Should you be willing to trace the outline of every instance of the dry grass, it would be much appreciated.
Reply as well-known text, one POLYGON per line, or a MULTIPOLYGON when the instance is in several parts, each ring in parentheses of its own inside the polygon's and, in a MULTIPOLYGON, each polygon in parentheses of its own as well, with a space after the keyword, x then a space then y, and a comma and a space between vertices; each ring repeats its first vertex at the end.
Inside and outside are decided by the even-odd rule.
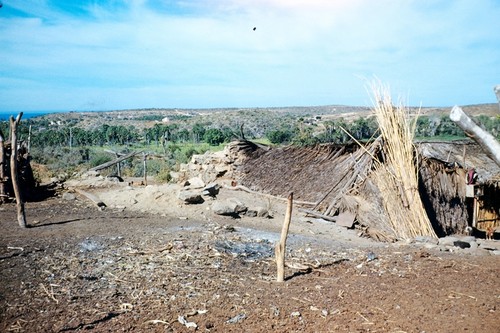
POLYGON ((397 107, 393 103, 388 88, 377 82, 371 85, 375 100, 374 110, 384 142, 384 154, 385 161, 376 165, 374 180, 380 190, 384 207, 389 217, 390 224, 397 238, 408 239, 417 236, 427 236, 436 237, 420 198, 418 190, 418 172, 413 143, 416 119, 411 123, 409 111, 401 102, 397 107))

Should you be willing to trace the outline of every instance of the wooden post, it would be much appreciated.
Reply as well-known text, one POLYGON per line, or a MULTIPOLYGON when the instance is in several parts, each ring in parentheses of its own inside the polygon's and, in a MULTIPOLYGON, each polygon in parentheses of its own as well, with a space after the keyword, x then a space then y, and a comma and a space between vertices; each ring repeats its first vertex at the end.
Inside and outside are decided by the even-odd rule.
POLYGON ((143 171, 144 181, 144 185, 147 186, 147 166, 146 162, 147 158, 147 154, 145 153, 143 153, 143 171))
MULTIPOLYGON (((119 162, 116 164, 117 168, 117 176, 120 177, 121 177, 121 162, 119 162)), ((120 157, 118 152, 112 152, 115 154, 115 158, 118 159, 120 157)))
POLYGON ((12 185, 16 199, 17 213, 18 222, 20 227, 25 228, 27 227, 23 200, 21 190, 19 186, 18 167, 18 162, 17 155, 18 157, 17 140, 17 129, 23 114, 24 113, 20 112, 15 120, 12 115, 10 118, 11 148, 11 155, 10 164, 12 185))
POLYGON ((29 125, 29 130, 27 144, 27 152, 29 156, 31 149, 31 139, 32 129, 32 125, 29 125))
POLYGON ((291 220, 292 209, 293 203, 293 192, 291 192, 288 197, 287 211, 286 211, 284 223, 282 229, 280 241, 276 244, 275 249, 276 260, 277 266, 277 282, 284 282, 284 271, 285 261, 286 243, 287 237, 291 220))
POLYGON ((0 130, 0 203, 5 202, 6 192, 5 188, 6 176, 6 165, 5 150, 3 133, 0 130))

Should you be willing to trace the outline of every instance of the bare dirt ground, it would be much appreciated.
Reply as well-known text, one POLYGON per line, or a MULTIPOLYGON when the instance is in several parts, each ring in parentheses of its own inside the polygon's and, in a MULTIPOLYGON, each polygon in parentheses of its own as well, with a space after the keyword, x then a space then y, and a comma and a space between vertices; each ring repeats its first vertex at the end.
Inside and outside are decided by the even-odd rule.
POLYGON ((453 246, 447 251, 424 244, 385 244, 358 237, 359 230, 349 230, 329 222, 305 217, 295 209, 287 246, 287 263, 307 265, 308 269, 287 268, 285 283, 275 283, 274 244, 279 237, 286 203, 247 193, 222 189, 220 198, 233 196, 268 207, 273 214, 273 219, 256 218, 244 216, 238 219, 216 215, 210 211, 210 199, 199 205, 183 205, 175 198, 175 185, 153 186, 132 188, 122 185, 92 190, 109 205, 102 211, 78 195, 75 201, 56 197, 26 205, 27 219, 33 227, 24 230, 17 226, 15 204, 0 204, 0 275, 0 332, 62 332, 83 331, 106 332, 420 332, 498 332, 500 304, 500 256, 492 254, 499 242, 477 239, 483 251, 466 251, 453 246))

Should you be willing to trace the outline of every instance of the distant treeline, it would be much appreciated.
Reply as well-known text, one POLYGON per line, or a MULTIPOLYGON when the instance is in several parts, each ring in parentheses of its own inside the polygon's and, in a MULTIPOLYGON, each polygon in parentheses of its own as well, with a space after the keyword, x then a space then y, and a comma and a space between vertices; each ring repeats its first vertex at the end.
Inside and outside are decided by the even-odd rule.
MULTIPOLYGON (((267 138, 272 144, 286 144, 309 145, 321 143, 334 143, 341 144, 349 142, 354 138, 358 140, 367 140, 377 135, 377 125, 374 116, 362 117, 350 122, 340 118, 336 120, 322 120, 320 116, 309 118, 300 117, 292 120, 275 121, 266 123, 265 128, 246 123, 244 127, 236 126, 219 125, 215 122, 206 122, 186 123, 181 121, 174 123, 158 123, 149 128, 139 129, 133 126, 113 125, 104 124, 92 129, 86 129, 76 126, 77 121, 72 119, 64 123, 55 124, 43 119, 29 119, 22 121, 19 130, 21 139, 27 139, 30 125, 32 133, 31 146, 36 147, 45 147, 49 146, 70 147, 151 144, 161 145, 163 143, 199 143, 203 142, 213 145, 218 145, 242 136, 248 139, 256 139, 267 138)), ((416 138, 427 138, 440 137, 444 138, 465 137, 463 131, 446 116, 419 116, 416 125, 416 138)), ((500 117, 479 116, 475 118, 477 123, 500 140, 500 117)), ((9 122, 1 120, 0 127, 4 135, 8 135, 9 122)))

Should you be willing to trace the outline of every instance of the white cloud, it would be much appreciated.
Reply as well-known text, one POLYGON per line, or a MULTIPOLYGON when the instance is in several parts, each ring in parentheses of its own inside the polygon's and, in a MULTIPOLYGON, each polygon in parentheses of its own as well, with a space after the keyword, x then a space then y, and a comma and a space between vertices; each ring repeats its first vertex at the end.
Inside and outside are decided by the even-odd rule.
MULTIPOLYGON (((0 81, 0 97, 3 101, 29 93, 42 103, 65 109, 97 104, 89 100, 107 101, 100 103, 108 108, 127 107, 122 104, 167 107, 203 106, 204 101, 211 106, 249 105, 330 104, 336 103, 361 104, 367 101, 362 78, 376 75, 397 84, 403 91, 417 92, 415 103, 434 104, 453 104, 453 89, 468 89, 472 102, 487 102, 489 91, 483 94, 470 85, 492 84, 492 78, 500 78, 498 22, 500 8, 492 1, 483 0, 476 5, 464 0, 451 2, 443 0, 426 1, 366 0, 236 0, 163 2, 142 0, 121 2, 114 1, 94 3, 75 14, 44 1, 29 0, 22 2, 13 2, 18 10, 31 13, 30 17, 0 17, 0 44, 4 45, 0 58, 4 68, 0 70, 5 79, 0 81), (35 92, 26 83, 26 79, 48 88, 35 92), (66 97, 57 99, 58 90, 66 97)), ((4 103, 11 108, 23 109, 22 98, 4 103)), ((455 98, 465 100, 467 96, 462 93, 455 98)))

